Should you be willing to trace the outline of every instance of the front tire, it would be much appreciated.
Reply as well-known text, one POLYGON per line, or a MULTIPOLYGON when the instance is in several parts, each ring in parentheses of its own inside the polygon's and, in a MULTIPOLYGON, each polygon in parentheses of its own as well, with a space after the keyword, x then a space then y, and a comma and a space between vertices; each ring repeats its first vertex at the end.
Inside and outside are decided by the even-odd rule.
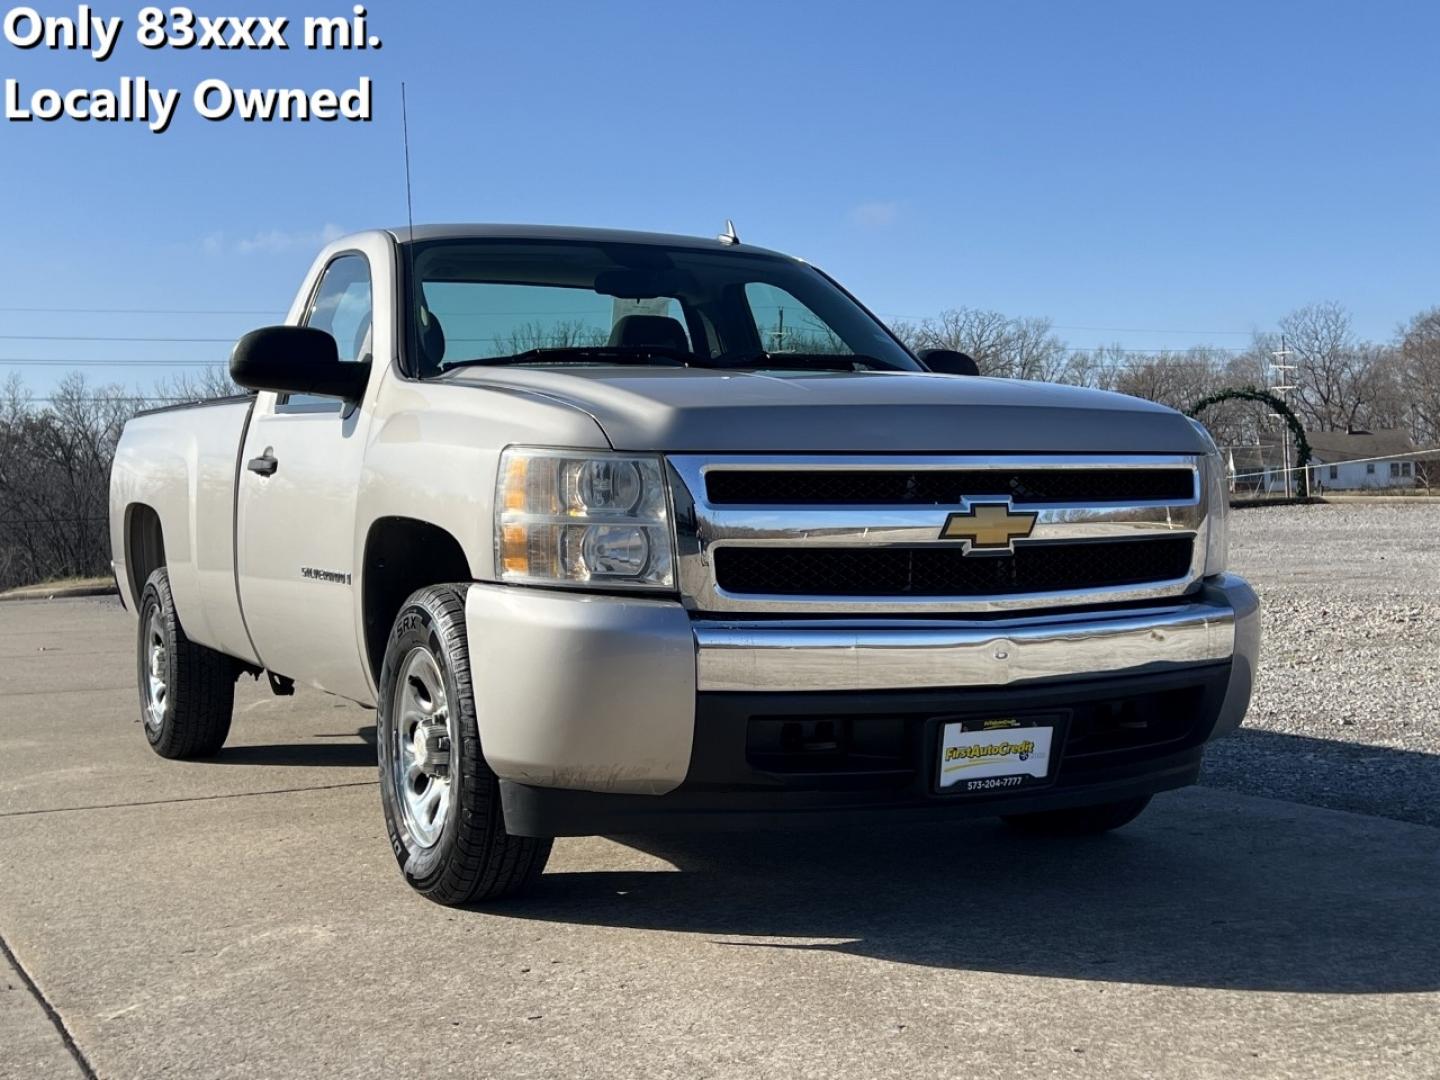
POLYGON ((1144 796, 1125 800, 1069 809, 1003 816, 1002 820, 1008 825, 1027 833, 1051 836, 1082 836, 1099 834, 1119 828, 1134 820, 1149 804, 1151 796, 1144 796))
POLYGON ((141 717, 147 741, 158 755, 172 759, 210 758, 219 752, 227 737, 232 718, 236 669, 232 658, 189 640, 176 612, 166 570, 162 567, 149 576, 141 596, 137 656, 141 717))
POLYGON ((455 906, 514 895, 528 887, 541 873, 553 845, 549 839, 513 837, 504 830, 499 783, 481 752, 471 678, 462 586, 430 586, 415 593, 404 603, 391 631, 382 668, 377 718, 381 800, 392 850, 409 885, 436 903, 455 906))

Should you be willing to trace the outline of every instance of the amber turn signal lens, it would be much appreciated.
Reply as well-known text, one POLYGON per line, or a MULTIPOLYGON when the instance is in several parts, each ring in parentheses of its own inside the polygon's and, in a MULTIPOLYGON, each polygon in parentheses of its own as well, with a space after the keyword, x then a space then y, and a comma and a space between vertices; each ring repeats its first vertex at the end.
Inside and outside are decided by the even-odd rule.
POLYGON ((506 459, 504 482, 504 508, 509 511, 523 511, 526 507, 527 492, 526 487, 528 459, 520 456, 512 456, 506 459))
POLYGON ((502 530, 502 566, 505 573, 527 574, 529 570, 528 529, 522 524, 505 524, 502 530))

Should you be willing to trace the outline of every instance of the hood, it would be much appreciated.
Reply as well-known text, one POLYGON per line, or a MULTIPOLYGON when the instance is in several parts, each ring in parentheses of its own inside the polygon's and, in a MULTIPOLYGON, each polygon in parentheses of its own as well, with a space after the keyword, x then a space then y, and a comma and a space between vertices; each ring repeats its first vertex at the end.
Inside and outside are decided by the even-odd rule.
POLYGON ((879 452, 938 453, 991 452, 1203 453, 1207 447, 1189 420, 1172 409, 1125 395, 1054 384, 921 373, 760 373, 671 368, 595 367, 580 368, 475 367, 458 369, 446 382, 505 390, 523 389, 583 410, 597 421, 616 450, 733 453, 879 452))

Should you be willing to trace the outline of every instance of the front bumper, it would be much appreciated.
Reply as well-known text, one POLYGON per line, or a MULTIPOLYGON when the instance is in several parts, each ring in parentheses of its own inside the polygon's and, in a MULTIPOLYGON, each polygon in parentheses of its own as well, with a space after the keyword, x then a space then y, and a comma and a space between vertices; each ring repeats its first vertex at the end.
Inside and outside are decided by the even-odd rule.
MULTIPOLYGON (((1181 737, 1124 756, 1122 772, 1093 774, 1079 791, 1062 784, 1026 798, 1038 807, 1117 798, 1193 781, 1202 742, 1238 727, 1248 706, 1259 644, 1258 601, 1243 579, 1222 574, 1182 603, 1006 620, 801 620, 749 622, 696 620, 678 603, 475 584, 468 592, 467 617, 482 747, 505 792, 508 828, 542 834, 606 831, 605 806, 622 822, 690 808, 703 817, 733 809, 742 824, 746 784, 789 791, 795 808, 854 805, 845 779, 805 789, 746 766, 745 731, 754 719, 786 714, 902 718, 905 732, 923 731, 928 717, 965 711, 1118 700, 1191 687, 1194 714, 1181 737), (647 796, 630 809, 601 796, 647 796), (827 794, 818 806, 810 789, 827 794)), ((903 800, 864 798, 851 809, 888 807, 920 811, 959 807, 955 799, 929 797, 918 783, 903 800)), ((914 756, 903 768, 921 777, 925 762, 914 756)), ((754 812, 769 816, 777 808, 756 804, 754 812)))
POLYGON ((1236 612, 1232 605, 1203 598, 1195 602, 1095 614, 971 622, 924 620, 725 623, 695 622, 693 629, 697 646, 697 684, 700 691, 820 692, 842 690, 922 689, 946 686, 1002 686, 1083 675, 1159 670, 1165 667, 1229 660, 1235 650, 1236 612))

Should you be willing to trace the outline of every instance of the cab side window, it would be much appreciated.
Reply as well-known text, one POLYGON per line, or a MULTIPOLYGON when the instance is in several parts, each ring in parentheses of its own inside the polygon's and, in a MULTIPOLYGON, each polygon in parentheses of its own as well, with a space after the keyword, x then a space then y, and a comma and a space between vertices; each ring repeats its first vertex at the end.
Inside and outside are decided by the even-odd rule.
MULTIPOLYGON (((371 276, 368 262, 362 254, 354 253, 339 256, 326 268, 303 322, 305 326, 324 331, 335 339, 341 362, 370 364, 373 354, 373 306, 371 276)), ((297 411, 339 410, 341 403, 333 398, 302 394, 290 394, 279 402, 281 408, 297 411)))

